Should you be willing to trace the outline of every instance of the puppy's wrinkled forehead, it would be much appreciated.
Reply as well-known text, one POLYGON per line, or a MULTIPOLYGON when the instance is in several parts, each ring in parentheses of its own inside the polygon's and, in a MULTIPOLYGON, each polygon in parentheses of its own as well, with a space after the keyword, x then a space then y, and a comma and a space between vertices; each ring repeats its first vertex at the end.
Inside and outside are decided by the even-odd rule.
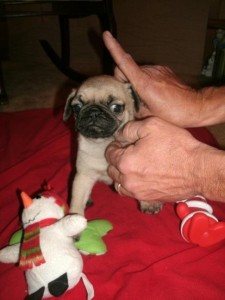
POLYGON ((64 121, 68 120, 74 110, 72 106, 79 105, 78 109, 87 105, 104 105, 104 107, 108 107, 112 104, 118 105, 122 105, 127 108, 125 110, 131 112, 132 114, 134 110, 138 111, 140 102, 139 97, 137 96, 130 83, 123 83, 117 80, 113 76, 105 75, 91 77, 82 83, 78 89, 73 89, 67 100, 64 110, 63 119, 64 121))
POLYGON ((110 97, 112 97, 119 100, 120 99, 127 98, 128 94, 126 89, 123 83, 121 83, 112 77, 108 76, 100 76, 98 77, 93 77, 85 81, 80 87, 77 92, 77 96, 82 98, 83 101, 87 100, 89 101, 98 102, 107 100, 110 97))

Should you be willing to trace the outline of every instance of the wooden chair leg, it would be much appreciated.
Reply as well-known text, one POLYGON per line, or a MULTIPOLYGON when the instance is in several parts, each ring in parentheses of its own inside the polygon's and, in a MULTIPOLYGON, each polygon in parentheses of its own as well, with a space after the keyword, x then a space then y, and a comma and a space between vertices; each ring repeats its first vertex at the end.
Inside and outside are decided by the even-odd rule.
MULTIPOLYGON (((113 11, 112 2, 113 1, 106 1, 105 5, 106 10, 105 14, 102 14, 98 15, 102 31, 102 32, 107 30, 111 32, 115 38, 116 36, 117 38, 117 30, 116 23, 113 11)), ((103 44, 103 56, 102 58, 103 72, 106 74, 112 75, 114 71, 115 65, 113 60, 109 52, 105 46, 103 44)))
MULTIPOLYGON (((60 34, 61 42, 61 55, 58 55, 51 46, 46 40, 41 40, 40 42, 44 50, 51 60, 56 67, 64 74, 71 79, 78 82, 82 81, 88 77, 87 75, 78 72, 70 67, 70 35, 69 20, 74 17, 70 15, 66 16, 67 15, 59 15, 60 34)), ((104 3, 104 7, 101 12, 97 14, 101 27, 102 31, 109 30, 116 37, 116 24, 113 11, 112 2, 111 0, 105 0, 104 3)), ((103 55, 102 60, 103 72, 106 74, 113 74, 114 67, 114 63, 108 51, 103 44, 103 55)), ((89 16, 86 13, 85 16, 89 16)))
POLYGON ((69 20, 70 20, 69 16, 59 15, 60 36, 61 48, 61 55, 59 56, 52 47, 46 40, 40 40, 42 47, 54 65, 65 75, 69 78, 75 81, 80 82, 86 79, 88 76, 77 71, 71 68, 70 67, 70 33, 69 20))
POLYGON ((70 31, 69 22, 69 18, 64 16, 59 16, 60 35, 61 47, 61 58, 63 63, 67 66, 69 66, 70 62, 70 31))
POLYGON ((88 76, 76 71, 63 62, 61 57, 56 53, 49 43, 45 40, 40 40, 42 47, 54 65, 66 76, 72 80, 79 82, 85 80, 88 76))
MULTIPOLYGON (((103 44, 103 53, 102 60, 103 72, 106 74, 112 75, 114 71, 115 65, 113 60, 109 52, 105 46, 103 44)), ((117 36, 116 27, 116 25, 108 21, 110 20, 105 16, 100 15, 99 18, 102 29, 102 32, 107 30, 111 32, 115 38, 117 36)))

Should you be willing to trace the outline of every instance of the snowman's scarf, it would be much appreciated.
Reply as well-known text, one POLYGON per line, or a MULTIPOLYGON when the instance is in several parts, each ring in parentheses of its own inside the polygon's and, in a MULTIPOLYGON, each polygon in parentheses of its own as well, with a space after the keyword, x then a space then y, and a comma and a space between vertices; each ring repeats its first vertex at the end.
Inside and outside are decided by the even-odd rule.
POLYGON ((49 219, 42 220, 39 222, 30 225, 25 228, 24 233, 21 249, 19 265, 24 269, 30 269, 34 267, 32 266, 38 266, 46 262, 45 261, 45 260, 42 253, 40 245, 40 229, 47 226, 51 225, 58 221, 57 219, 53 218, 47 218, 49 219))

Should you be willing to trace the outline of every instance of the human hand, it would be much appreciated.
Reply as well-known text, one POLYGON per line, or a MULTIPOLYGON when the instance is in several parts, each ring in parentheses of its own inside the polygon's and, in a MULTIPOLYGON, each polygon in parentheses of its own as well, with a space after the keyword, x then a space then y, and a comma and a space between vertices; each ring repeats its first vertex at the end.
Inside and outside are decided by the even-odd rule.
POLYGON ((123 50, 121 46, 118 42, 109 32, 105 32, 103 35, 104 42, 117 65, 115 72, 115 76, 122 81, 129 81, 132 85, 144 103, 137 117, 144 117, 152 115, 157 116, 182 127, 191 127, 198 126, 201 107, 201 97, 195 90, 181 82, 178 78, 169 68, 161 66, 145 66, 141 67, 137 65, 131 56, 123 50))
POLYGON ((117 137, 116 141, 111 143, 107 149, 106 153, 106 157, 109 163, 108 173, 117 184, 121 184, 119 192, 124 195, 130 196, 143 201, 175 201, 183 199, 199 193, 203 192, 202 185, 202 179, 205 175, 201 177, 201 174, 205 172, 205 154, 211 147, 202 143, 197 140, 186 130, 175 126, 156 117, 152 117, 139 121, 131 121, 124 127, 117 137), (122 146, 125 144, 129 146, 122 146))

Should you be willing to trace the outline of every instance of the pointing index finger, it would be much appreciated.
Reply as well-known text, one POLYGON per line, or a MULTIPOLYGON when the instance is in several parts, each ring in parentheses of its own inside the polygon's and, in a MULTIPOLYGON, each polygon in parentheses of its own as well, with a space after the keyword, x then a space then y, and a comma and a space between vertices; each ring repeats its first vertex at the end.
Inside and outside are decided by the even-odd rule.
MULTIPOLYGON (((115 62, 119 68, 121 70, 131 83, 133 83, 137 77, 138 76, 139 78, 144 76, 139 67, 133 59, 131 55, 125 52, 118 42, 111 34, 109 31, 107 31, 103 33, 103 39, 106 46, 109 51, 115 62)), ((141 82, 141 80, 138 81, 141 82)))

